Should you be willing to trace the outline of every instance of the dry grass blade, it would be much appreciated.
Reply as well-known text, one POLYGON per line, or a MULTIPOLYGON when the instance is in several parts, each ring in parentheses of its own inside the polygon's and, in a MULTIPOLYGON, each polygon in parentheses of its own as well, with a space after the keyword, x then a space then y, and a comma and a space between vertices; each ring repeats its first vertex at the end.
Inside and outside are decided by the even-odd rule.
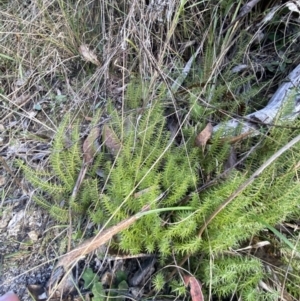
POLYGON ((114 235, 127 228, 134 223, 137 219, 141 217, 140 213, 143 212, 148 211, 149 207, 145 207, 141 212, 133 216, 129 218, 124 220, 116 225, 106 230, 101 231, 95 236, 85 241, 77 247, 63 256, 58 262, 56 267, 63 266, 65 269, 77 260, 82 256, 87 254, 95 250, 102 245, 109 241, 114 235))

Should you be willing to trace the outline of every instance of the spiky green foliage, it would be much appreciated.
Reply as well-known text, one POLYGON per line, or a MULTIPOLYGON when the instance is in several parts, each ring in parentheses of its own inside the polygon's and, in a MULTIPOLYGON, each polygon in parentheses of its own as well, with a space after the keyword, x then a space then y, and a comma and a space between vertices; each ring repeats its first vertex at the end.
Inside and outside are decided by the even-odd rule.
MULTIPOLYGON (((250 237, 263 229, 265 225, 257 220, 273 225, 293 215, 299 216, 299 204, 300 186, 298 180, 298 170, 294 167, 300 159, 299 149, 294 148, 280 157, 258 179, 217 215, 201 237, 197 237, 200 228, 219 205, 248 178, 250 174, 278 149, 287 143, 297 133, 287 128, 273 128, 267 137, 263 137, 256 152, 249 156, 240 171, 235 170, 211 187, 199 193, 194 192, 200 185, 206 183, 208 177, 217 177, 224 169, 224 164, 229 154, 230 146, 218 138, 220 134, 216 133, 210 144, 203 150, 194 146, 195 130, 183 127, 180 136, 180 144, 176 144, 168 131, 164 108, 161 100, 167 95, 161 90, 153 101, 147 100, 147 93, 137 96, 138 91, 146 90, 129 87, 124 102, 125 111, 119 112, 111 106, 108 112, 111 118, 106 125, 115 134, 121 150, 116 154, 111 152, 110 147, 103 136, 103 148, 91 167, 75 200, 68 200, 74 186, 81 166, 80 143, 78 125, 73 125, 67 147, 65 140, 66 132, 69 128, 69 117, 61 124, 54 142, 50 161, 55 177, 48 181, 44 181, 52 172, 37 173, 24 165, 22 167, 29 181, 44 192, 34 198, 59 220, 66 218, 67 209, 71 206, 72 211, 81 214, 86 212, 95 223, 112 225, 138 212, 147 204, 153 209, 182 205, 193 207, 193 211, 179 211, 164 213, 153 213, 142 218, 129 229, 119 234, 116 242, 119 248, 131 253, 158 251, 163 259, 172 254, 180 257, 189 254, 195 256, 191 258, 191 267, 199 267, 198 257, 201 252, 203 259, 200 263, 199 278, 213 288, 213 292, 220 296, 229 296, 236 292, 246 300, 271 300, 274 296, 273 292, 266 294, 257 289, 260 280, 267 276, 260 261, 249 257, 224 255, 229 248, 237 248, 250 237), (52 200, 45 198, 45 193, 52 196, 52 200), (96 170, 101 170, 101 177, 97 176, 96 170)), ((203 110, 199 120, 203 119, 206 114, 203 110)))
MULTIPOLYGON (((263 275, 263 271, 261 267, 261 263, 259 260, 251 258, 244 258, 237 255, 236 257, 232 256, 226 256, 218 258, 211 263, 207 262, 205 272, 206 276, 205 276, 208 280, 211 274, 214 278, 210 280, 213 288, 213 294, 221 296, 219 297, 229 295, 234 291, 238 291, 246 289, 249 290, 250 288, 246 283, 258 283, 262 279, 263 275), (244 281, 245 278, 247 278, 247 282, 244 281)), ((250 293, 248 293, 247 300, 256 300, 258 299, 249 298, 250 293)), ((257 294, 254 292, 253 297, 257 297, 257 294)), ((253 287, 253 291, 257 289, 253 287)))
MULTIPOLYGON (((101 207, 106 209, 107 217, 115 214, 115 221, 121 220, 131 214, 140 211, 144 205, 150 204, 152 209, 176 205, 190 191, 194 189, 197 182, 197 177, 194 163, 197 157, 198 150, 192 148, 188 160, 185 148, 175 150, 170 141, 170 137, 164 129, 165 124, 159 104, 155 104, 146 111, 140 119, 138 126, 124 139, 122 152, 113 168, 110 164, 107 169, 110 170, 110 182, 107 186, 105 192, 106 196, 101 207), (131 151, 134 144, 134 152, 131 151), (194 161, 190 166, 191 160, 194 161)), ((134 226, 130 230, 122 232, 121 236, 120 247, 123 249, 137 252, 145 248, 151 253, 158 248, 163 253, 170 253, 170 248, 166 250, 160 247, 160 240, 165 237, 167 228, 162 227, 164 217, 157 214, 156 217, 152 215, 142 219, 134 226)))
POLYGON ((66 222, 69 217, 69 207, 72 208, 73 213, 83 214, 91 202, 91 200, 94 192, 97 197, 98 183, 94 180, 87 178, 83 183, 79 195, 76 199, 72 199, 70 196, 77 180, 78 175, 83 163, 80 147, 80 141, 79 124, 75 120, 74 124, 69 113, 63 120, 57 130, 55 138, 53 142, 52 151, 50 157, 50 169, 46 171, 42 170, 35 170, 28 167, 22 160, 17 160, 17 164, 23 171, 26 177, 37 190, 33 198, 39 205, 48 210, 55 219, 61 222, 66 222))

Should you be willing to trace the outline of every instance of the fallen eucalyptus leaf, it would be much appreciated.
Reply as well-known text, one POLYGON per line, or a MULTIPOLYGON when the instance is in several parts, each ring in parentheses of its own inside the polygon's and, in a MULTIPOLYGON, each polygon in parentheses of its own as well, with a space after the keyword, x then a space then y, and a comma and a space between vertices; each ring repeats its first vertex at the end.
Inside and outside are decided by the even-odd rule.
POLYGON ((97 127, 93 127, 95 128, 92 128, 88 136, 85 140, 83 144, 84 159, 86 163, 88 163, 92 161, 97 150, 96 149, 94 141, 98 138, 100 131, 101 130, 97 127))
POLYGON ((108 125, 104 125, 103 130, 103 139, 104 143, 109 151, 112 155, 117 155, 118 153, 121 148, 121 143, 118 137, 112 128, 111 129, 108 125))
POLYGON ((213 127, 211 123, 208 123, 204 129, 198 134, 195 140, 196 147, 197 146, 202 147, 204 150, 204 148, 206 145, 208 140, 211 138, 213 130, 213 127))
POLYGON ((195 277, 188 275, 183 275, 185 286, 190 286, 190 292, 192 300, 193 301, 204 301, 204 299, 200 282, 195 277))

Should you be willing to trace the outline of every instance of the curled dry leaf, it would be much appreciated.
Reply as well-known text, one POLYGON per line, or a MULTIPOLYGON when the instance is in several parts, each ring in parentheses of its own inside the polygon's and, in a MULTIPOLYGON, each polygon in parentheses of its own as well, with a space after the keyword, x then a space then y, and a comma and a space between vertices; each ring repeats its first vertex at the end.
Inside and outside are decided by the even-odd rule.
POLYGON ((96 149, 94 141, 98 138, 100 130, 98 127, 93 127, 88 136, 85 140, 83 144, 83 148, 84 158, 85 163, 91 162, 92 161, 97 150, 96 149))
POLYGON ((202 291, 200 282, 195 277, 188 275, 183 275, 185 286, 190 286, 190 292, 192 300, 193 301, 204 301, 204 299, 202 291))
POLYGON ((79 51, 85 61, 90 62, 95 65, 100 66, 100 62, 98 61, 97 57, 89 48, 86 44, 82 44, 79 48, 79 51))
POLYGON ((198 134, 195 140, 195 145, 204 148, 206 145, 208 140, 211 138, 213 130, 213 127, 211 123, 208 123, 204 129, 198 134))
POLYGON ((112 155, 117 155, 119 151, 121 148, 121 143, 118 137, 112 128, 107 125, 104 125, 103 130, 103 139, 104 143, 109 151, 112 155))

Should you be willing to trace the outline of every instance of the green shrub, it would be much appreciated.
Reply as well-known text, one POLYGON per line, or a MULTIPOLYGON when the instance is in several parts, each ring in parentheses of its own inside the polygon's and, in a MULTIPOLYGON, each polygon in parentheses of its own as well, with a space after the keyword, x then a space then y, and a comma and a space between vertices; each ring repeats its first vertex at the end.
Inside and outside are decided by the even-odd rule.
MULTIPOLYGON (((30 183, 39 188, 33 199, 48 210, 54 218, 62 222, 67 220, 69 207, 74 214, 74 219, 87 214, 94 223, 113 225, 138 212, 147 204, 153 209, 185 205, 192 207, 193 211, 178 211, 148 215, 137 221, 133 226, 119 234, 115 241, 118 248, 131 253, 146 252, 158 252, 163 260, 173 253, 179 259, 186 255, 191 255, 191 269, 197 269, 196 276, 213 289, 213 293, 222 297, 237 293, 245 300, 254 300, 273 299, 275 293, 264 293, 257 288, 260 280, 267 277, 261 262, 257 259, 246 256, 230 256, 225 254, 230 248, 237 248, 253 235, 264 229, 264 225, 258 219, 270 225, 274 225, 293 215, 298 217, 300 188, 298 180, 298 171, 294 166, 300 159, 299 150, 295 148, 281 156, 251 185, 214 218, 202 236, 198 237, 198 231, 218 206, 247 179, 256 168, 294 136, 294 131, 287 128, 273 128, 267 136, 262 137, 259 146, 245 161, 242 171, 232 170, 226 178, 222 177, 211 187, 197 193, 197 188, 208 182, 208 178, 217 178, 222 170, 230 151, 230 145, 220 141, 218 132, 204 151, 194 145, 196 131, 183 125, 176 138, 179 142, 172 138, 168 129, 162 100, 166 94, 161 90, 153 101, 145 101, 147 96, 144 89, 134 89, 130 87, 126 94, 123 111, 119 112, 110 105, 108 111, 110 118, 105 126, 114 134, 120 150, 113 154, 103 133, 101 151, 97 154, 87 174, 75 199, 70 199, 70 194, 76 182, 82 163, 78 124, 73 125, 71 132, 69 128, 70 116, 66 117, 60 126, 54 141, 50 158, 51 171, 35 171, 18 161, 30 183), (199 253, 203 259, 198 263, 199 253), (66 135, 68 139, 68 148, 66 144, 66 135), (139 96, 136 91, 143 94, 139 96)), ((203 120, 204 116, 199 116, 199 120, 203 120)))

